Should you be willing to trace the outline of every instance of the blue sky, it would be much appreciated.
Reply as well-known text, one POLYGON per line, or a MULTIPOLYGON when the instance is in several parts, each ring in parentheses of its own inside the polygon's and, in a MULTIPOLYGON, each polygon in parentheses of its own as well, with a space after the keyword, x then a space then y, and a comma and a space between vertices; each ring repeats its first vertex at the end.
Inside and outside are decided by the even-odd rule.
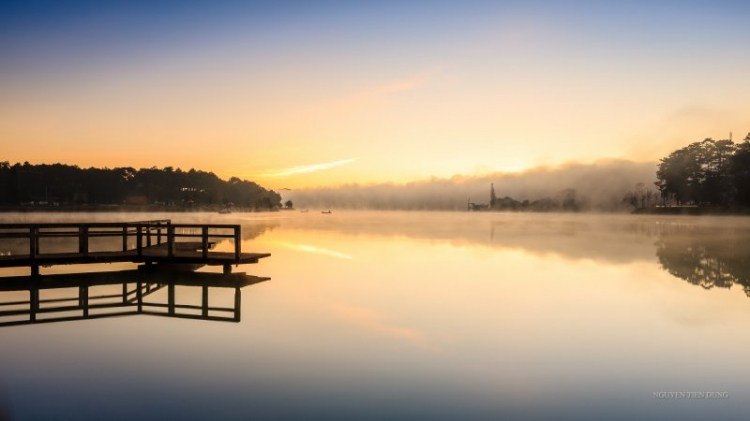
POLYGON ((81 165, 158 165, 191 166, 251 178, 301 167, 331 168, 326 163, 346 161, 350 164, 326 170, 326 177, 306 173, 298 184, 323 185, 348 181, 400 181, 488 170, 513 171, 537 165, 603 158, 656 159, 682 143, 750 130, 746 70, 750 62, 750 32, 746 31, 750 2, 728 1, 539 2, 380 1, 376 2, 331 1, 203 2, 5 1, 0 4, 0 136, 11 159, 38 161, 62 160, 81 165), (179 151, 169 158, 136 156, 126 147, 143 145, 179 151), (211 140, 237 151, 225 159, 205 145, 211 140))

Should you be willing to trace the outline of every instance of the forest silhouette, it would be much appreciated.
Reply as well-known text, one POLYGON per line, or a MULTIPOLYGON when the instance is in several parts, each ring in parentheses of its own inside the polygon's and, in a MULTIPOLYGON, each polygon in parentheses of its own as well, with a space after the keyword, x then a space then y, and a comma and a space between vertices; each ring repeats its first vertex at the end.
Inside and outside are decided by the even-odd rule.
POLYGON ((57 164, 32 165, 28 163, 11 165, 7 162, 0 164, 0 205, 11 206, 30 204, 53 206, 80 205, 158 205, 190 208, 200 206, 225 206, 229 204, 248 209, 264 210, 280 207, 281 195, 252 182, 234 177, 224 181, 213 173, 192 169, 185 171, 168 167, 161 169, 155 167, 136 170, 130 167, 120 168, 80 168, 76 166, 57 164))
POLYGON ((661 160, 656 175, 656 184, 661 196, 662 204, 673 203, 677 205, 729 205, 750 206, 750 134, 748 134, 742 143, 736 144, 730 139, 719 140, 707 139, 700 142, 696 142, 675 151, 661 160))

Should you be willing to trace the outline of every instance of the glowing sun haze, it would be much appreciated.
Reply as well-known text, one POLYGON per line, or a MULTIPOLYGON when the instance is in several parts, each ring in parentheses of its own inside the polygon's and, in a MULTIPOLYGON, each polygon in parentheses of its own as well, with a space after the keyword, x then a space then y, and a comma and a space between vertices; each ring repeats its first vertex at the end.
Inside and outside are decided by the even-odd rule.
POLYGON ((750 61, 750 3, 741 1, 525 2, 437 1, 321 2, 291 1, 235 2, 152 1, 39 1, 0 3, 0 160, 77 164, 81 166, 170 166, 214 171, 222 177, 239 176, 272 188, 300 188, 348 183, 395 182, 481 172, 521 170, 535 165, 611 158, 654 160, 681 145, 707 137, 726 138, 732 130, 738 140, 750 130, 750 85, 746 80, 750 61))

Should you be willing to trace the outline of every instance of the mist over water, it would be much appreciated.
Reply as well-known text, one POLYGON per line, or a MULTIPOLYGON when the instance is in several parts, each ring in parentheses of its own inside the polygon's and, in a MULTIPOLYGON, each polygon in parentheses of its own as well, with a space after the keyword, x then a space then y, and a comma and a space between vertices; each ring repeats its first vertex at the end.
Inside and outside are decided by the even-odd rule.
MULTIPOLYGON (((262 214, 13 214, 18 221, 143 220, 170 217, 176 222, 240 223, 243 228, 243 252, 270 252, 272 257, 238 269, 272 280, 244 288, 240 324, 141 316, 0 328, 0 378, 10 419, 148 419, 499 419, 745 419, 749 414, 750 371, 739 351, 750 346, 746 328, 750 320, 750 265, 748 258, 750 218, 629 215, 342 211, 331 213, 286 211, 262 214), (655 391, 726 392, 728 399, 700 400, 654 399, 655 391), (138 407, 124 413, 120 407, 136 400, 138 407)), ((183 290, 178 295, 179 303, 200 303, 200 291, 183 290)), ((101 265, 96 270, 123 270, 132 264, 101 265)), ((42 273, 70 272, 74 267, 42 268, 42 273)), ((0 245, 0 250, 21 251, 24 244, 0 245)), ((218 294, 215 306, 232 299, 218 294)), ((27 273, 4 269, 2 275, 27 273)))
POLYGON ((585 210, 622 211, 626 209, 622 201, 624 194, 632 190, 636 184, 641 182, 651 187, 655 179, 656 163, 621 160, 603 160, 590 164, 570 163, 555 167, 539 167, 516 173, 499 173, 477 176, 455 176, 451 178, 436 178, 403 184, 344 185, 339 187, 298 190, 287 192, 284 199, 291 198, 297 207, 326 208, 415 210, 466 210, 468 200, 478 203, 489 203, 490 184, 494 183, 498 199, 507 196, 520 201, 527 200, 531 201, 547 197, 553 197, 562 190, 570 188, 576 190, 578 200, 585 210))

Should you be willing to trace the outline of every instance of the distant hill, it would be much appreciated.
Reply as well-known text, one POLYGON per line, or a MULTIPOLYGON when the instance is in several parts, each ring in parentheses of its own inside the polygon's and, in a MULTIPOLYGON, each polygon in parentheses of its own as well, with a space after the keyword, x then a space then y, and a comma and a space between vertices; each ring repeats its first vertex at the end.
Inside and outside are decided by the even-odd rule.
POLYGON ((403 184, 346 185, 333 188, 321 188, 290 191, 290 196, 297 207, 369 209, 434 210, 466 210, 468 198, 477 203, 490 203, 490 186, 493 182, 498 199, 509 196, 517 200, 535 200, 547 197, 553 197, 564 189, 574 189, 583 210, 613 211, 633 209, 623 202, 623 196, 640 182, 653 187, 657 162, 637 162, 625 160, 603 160, 588 164, 570 163, 554 167, 538 167, 521 172, 507 173, 495 173, 477 176, 456 176, 449 178, 436 178, 403 184))
POLYGON ((192 169, 185 171, 171 167, 135 169, 130 167, 120 168, 81 168, 65 164, 38 165, 1 163, 0 168, 0 205, 15 206, 30 204, 52 206, 81 205, 154 205, 172 207, 193 207, 230 204, 247 209, 269 209, 280 207, 280 195, 253 182, 233 177, 228 180, 222 180, 213 173, 192 169))

